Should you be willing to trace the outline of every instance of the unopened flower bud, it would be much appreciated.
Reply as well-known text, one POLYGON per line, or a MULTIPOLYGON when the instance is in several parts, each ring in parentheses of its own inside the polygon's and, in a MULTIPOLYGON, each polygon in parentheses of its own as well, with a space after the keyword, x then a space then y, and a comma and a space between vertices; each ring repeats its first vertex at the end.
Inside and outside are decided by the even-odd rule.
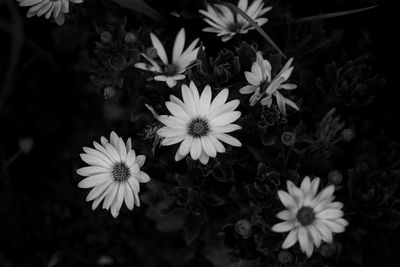
POLYGON ((27 137, 19 139, 19 147, 22 153, 27 154, 29 154, 33 147, 34 141, 33 139, 29 137, 27 137))
POLYGON ((146 49, 146 55, 151 58, 152 58, 152 59, 157 57, 158 53, 157 55, 157 51, 154 47, 150 47, 146 49))
POLYGON ((281 139, 282 143, 287 146, 292 146, 294 145, 296 141, 296 137, 294 133, 290 132, 284 132, 283 134, 282 132, 281 139))
POLYGON ((115 88, 111 86, 108 86, 104 88, 104 98, 107 100, 113 98, 116 94, 116 90, 115 88))
POLYGON ((112 33, 109 32, 109 31, 105 31, 101 33, 101 42, 104 44, 108 44, 112 41, 113 37, 112 33))
POLYGON ((131 44, 137 41, 137 39, 136 35, 131 32, 127 32, 129 33, 126 33, 124 39, 125 43, 130 44, 131 44))
POLYGON ((251 232, 252 225, 251 224, 247 219, 242 219, 237 222, 235 226, 235 231, 239 234, 244 237, 248 237, 251 232))
POLYGON ((349 129, 344 129, 342 130, 341 135, 344 141, 349 141, 353 139, 355 135, 353 129, 347 128, 349 129))
POLYGON ((341 172, 337 170, 333 170, 328 173, 328 180, 331 184, 338 185, 342 182, 343 178, 343 176, 341 172))
POLYGON ((332 257, 336 253, 340 250, 340 244, 336 243, 328 244, 330 243, 324 243, 320 246, 319 251, 320 249, 320 253, 323 257, 328 258, 332 257))

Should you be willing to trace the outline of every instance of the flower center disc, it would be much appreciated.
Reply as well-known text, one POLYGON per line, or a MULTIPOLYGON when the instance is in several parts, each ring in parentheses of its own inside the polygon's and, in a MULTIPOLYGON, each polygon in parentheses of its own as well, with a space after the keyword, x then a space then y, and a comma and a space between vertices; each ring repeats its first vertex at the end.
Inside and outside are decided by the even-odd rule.
POLYGON ((177 70, 177 69, 174 65, 170 64, 166 64, 168 65, 164 66, 163 70, 165 75, 170 76, 172 76, 176 74, 177 70))
POLYGON ((260 85, 260 90, 261 92, 266 93, 266 89, 267 90, 269 85, 268 81, 263 81, 260 85))
POLYGON ((189 134, 194 137, 201 137, 207 135, 207 134, 209 131, 209 126, 206 120, 205 120, 201 118, 196 118, 191 121, 188 126, 188 134, 189 134))
POLYGON ((130 171, 128 167, 127 167, 125 163, 120 162, 120 163, 115 164, 113 168, 112 173, 114 180, 118 182, 123 182, 127 180, 130 176, 130 171))
POLYGON ((237 22, 235 22, 236 23, 232 23, 230 26, 229 24, 229 31, 233 33, 240 33, 242 30, 244 25, 241 24, 237 22))
POLYGON ((305 207, 300 208, 297 214, 297 219, 304 227, 313 223, 315 219, 315 214, 314 210, 310 207, 305 206, 305 207))

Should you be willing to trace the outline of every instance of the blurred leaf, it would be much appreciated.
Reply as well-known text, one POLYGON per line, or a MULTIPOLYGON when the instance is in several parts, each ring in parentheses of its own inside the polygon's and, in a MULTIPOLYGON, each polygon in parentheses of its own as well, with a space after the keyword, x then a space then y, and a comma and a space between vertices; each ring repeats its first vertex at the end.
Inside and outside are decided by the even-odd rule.
POLYGON ((215 207, 220 206, 225 204, 225 200, 216 195, 212 194, 204 194, 203 199, 204 202, 208 205, 212 207, 215 207))
POLYGON ((374 6, 351 10, 337 12, 325 14, 315 15, 312 16, 295 19, 292 20, 292 23, 301 23, 309 21, 325 19, 332 18, 349 15, 366 11, 378 7, 378 5, 376 5, 374 6))
POLYGON ((187 246, 193 243, 195 239, 199 236, 202 228, 203 223, 203 219, 199 216, 190 215, 186 217, 184 227, 184 238, 186 242, 187 246))
POLYGON ((122 7, 125 8, 132 10, 132 11, 140 13, 145 15, 155 20, 159 20, 161 19, 161 15, 155 10, 142 0, 111 0, 113 1, 122 7))

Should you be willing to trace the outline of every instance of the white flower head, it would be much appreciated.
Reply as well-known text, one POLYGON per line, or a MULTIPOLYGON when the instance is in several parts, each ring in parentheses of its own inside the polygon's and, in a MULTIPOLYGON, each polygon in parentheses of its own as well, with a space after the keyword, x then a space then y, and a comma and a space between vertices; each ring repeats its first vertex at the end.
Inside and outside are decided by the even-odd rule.
POLYGON ((306 253, 309 258, 313 254, 314 246, 318 248, 321 244, 321 240, 331 244, 333 238, 331 233, 340 233, 344 231, 348 223, 343 217, 343 204, 340 202, 333 202, 334 198, 333 194, 335 190, 334 185, 330 185, 317 194, 318 188, 320 183, 320 179, 316 178, 311 181, 307 175, 302 182, 300 188, 294 185, 291 181, 287 181, 287 185, 288 193, 284 191, 278 191, 278 195, 280 200, 287 209, 278 213, 277 217, 284 221, 273 226, 272 230, 276 232, 286 232, 290 231, 283 243, 282 248, 286 249, 292 246, 299 240, 301 250, 306 253))
POLYGON ((82 3, 84 0, 17 0, 20 6, 25 7, 30 7, 27 13, 28 18, 35 16, 35 15, 39 17, 44 15, 46 19, 53 17, 56 23, 60 25, 64 24, 65 18, 64 14, 69 13, 69 8, 70 2, 75 4, 82 3))
POLYGON ((83 161, 91 166, 84 167, 77 170, 78 175, 87 177, 77 185, 81 188, 92 188, 85 201, 93 201, 92 208, 93 210, 97 208, 101 201, 103 201, 103 208, 107 210, 111 208, 112 217, 116 218, 123 203, 131 210, 136 206, 140 206, 140 202, 138 194, 140 190, 139 183, 146 183, 151 179, 146 173, 140 170, 144 163, 146 158, 143 154, 136 156, 135 152, 132 148, 132 143, 130 138, 125 143, 114 131, 110 135, 110 142, 105 137, 101 137, 101 144, 95 141, 93 142, 95 149, 87 147, 82 148, 85 152, 80 155, 83 161))
POLYGON ((172 95, 170 97, 170 101, 166 101, 166 107, 173 116, 161 115, 158 118, 165 126, 159 129, 157 133, 164 138, 160 144, 166 146, 181 143, 175 155, 175 160, 179 161, 189 154, 193 160, 200 160, 201 163, 207 164, 210 157, 215 158, 218 153, 225 153, 225 148, 221 141, 233 146, 240 147, 241 145, 240 141, 226 133, 229 133, 241 129, 241 125, 231 124, 241 116, 241 112, 235 110, 241 102, 238 100, 233 100, 226 103, 229 93, 228 89, 223 89, 212 101, 212 94, 210 86, 206 86, 200 96, 196 85, 191 81, 189 87, 183 84, 181 88, 183 101, 172 95))
POLYGON ((293 90, 297 88, 297 85, 289 83, 285 83, 292 74, 294 67, 292 66, 293 58, 290 58, 280 72, 272 79, 271 74, 271 65, 268 60, 263 58, 261 52, 257 52, 256 61, 252 65, 251 72, 244 72, 245 76, 249 84, 240 89, 239 92, 243 94, 252 94, 249 101, 250 105, 253 106, 259 101, 263 105, 270 107, 272 104, 272 97, 276 97, 277 104, 281 113, 286 117, 286 104, 297 110, 300 108, 291 100, 283 96, 278 90, 293 90))
POLYGON ((153 47, 156 49, 158 57, 161 59, 162 64, 160 65, 154 60, 142 53, 142 56, 151 64, 141 63, 135 64, 135 67, 148 71, 154 72, 156 75, 153 80, 165 82, 170 88, 174 87, 177 83, 178 80, 183 80, 185 77, 184 73, 196 64, 196 59, 199 47, 195 48, 199 41, 199 38, 195 39, 184 51, 185 39, 185 31, 183 27, 176 37, 174 44, 171 61, 169 61, 164 47, 159 39, 152 32, 150 36, 153 47))
MULTIPOLYGON (((237 34, 246 34, 250 30, 255 28, 244 18, 239 14, 234 14, 231 9, 224 5, 217 4, 211 5, 207 4, 207 10, 199 10, 200 13, 205 16, 204 21, 211 26, 203 29, 203 31, 208 32, 217 33, 217 36, 221 36, 223 43, 231 39, 237 34)), ((239 0, 237 7, 242 10, 260 26, 264 25, 269 19, 261 17, 266 13, 272 9, 272 7, 268 7, 264 8, 264 4, 263 0, 254 0, 250 6, 248 4, 248 0, 239 0)))

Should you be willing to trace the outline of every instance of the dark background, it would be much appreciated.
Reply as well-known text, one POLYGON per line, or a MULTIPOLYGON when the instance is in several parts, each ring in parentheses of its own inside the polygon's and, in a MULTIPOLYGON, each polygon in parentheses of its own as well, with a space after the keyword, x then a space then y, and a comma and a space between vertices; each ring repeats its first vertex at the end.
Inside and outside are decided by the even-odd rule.
MULTIPOLYGON (((2 0, 0 6, 0 178, 0 266, 134 266, 182 266, 177 259, 193 257, 188 266, 213 266, 204 257, 200 257, 196 251, 188 252, 180 234, 165 234, 156 231, 153 222, 145 216, 146 206, 128 213, 124 208, 117 220, 105 211, 99 209, 93 212, 90 204, 85 202, 87 191, 76 188, 80 179, 74 171, 82 165, 79 156, 82 146, 90 146, 92 141, 117 129, 124 138, 137 136, 130 124, 129 110, 109 101, 105 101, 101 91, 90 83, 85 52, 93 48, 94 35, 90 18, 81 18, 78 24, 67 24, 61 27, 43 18, 25 18, 26 9, 19 8, 15 0, 2 0), (19 151, 19 140, 30 137, 34 142, 32 150, 28 153, 22 153, 10 163, 9 159, 19 151)), ((379 1, 379 7, 368 12, 327 20, 324 29, 341 29, 345 32, 339 45, 325 56, 332 59, 345 50, 350 59, 368 53, 371 57, 370 62, 374 71, 387 80, 386 86, 376 93, 374 103, 360 111, 360 116, 367 117, 376 131, 361 133, 372 138, 385 131, 387 139, 398 141, 400 132, 397 75, 398 49, 393 44, 398 34, 397 17, 389 15, 393 8, 388 1, 379 1), (366 45, 359 44, 360 40, 364 40, 366 45)), ((300 17, 374 5, 377 1, 349 0, 314 0, 281 0, 280 5, 290 8, 294 17, 300 17)), ((375 246, 375 240, 366 238, 363 249, 366 266, 399 266, 399 230, 395 230, 392 235, 384 237, 385 248, 375 246)), ((187 6, 189 1, 172 1, 171 6, 160 0, 149 3, 163 14, 168 14, 173 7, 187 6)), ((316 62, 315 75, 324 72, 316 62)), ((194 25, 205 26, 198 18, 194 25)), ((134 13, 127 13, 134 17, 134 13)))

